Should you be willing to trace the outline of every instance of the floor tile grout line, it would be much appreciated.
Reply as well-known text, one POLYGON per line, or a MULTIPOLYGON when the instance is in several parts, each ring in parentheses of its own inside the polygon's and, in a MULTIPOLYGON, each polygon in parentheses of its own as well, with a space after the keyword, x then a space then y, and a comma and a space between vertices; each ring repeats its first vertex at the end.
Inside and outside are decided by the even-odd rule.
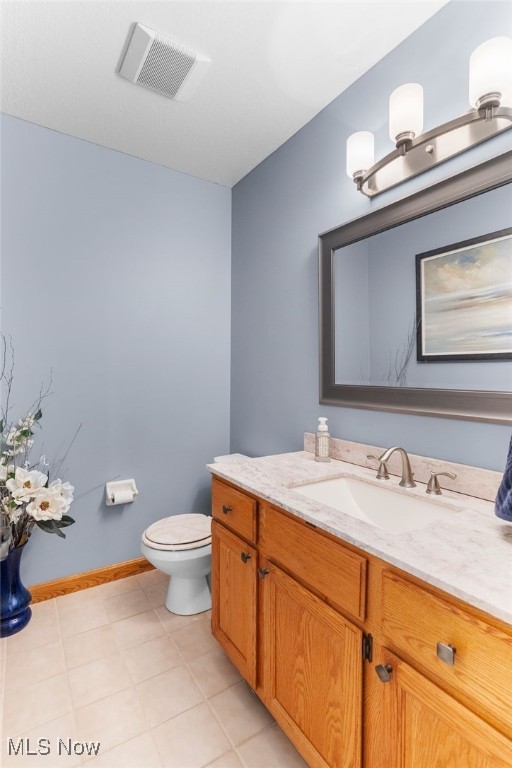
MULTIPOLYGON (((148 727, 148 730, 142 732, 106 750, 97 756, 103 758, 107 756, 115 750, 124 745, 135 739, 139 738, 144 735, 149 735, 155 748, 157 754, 160 761, 160 765, 159 768, 164 768, 164 765, 152 734, 152 729, 148 727)), ((90 765, 94 766, 96 759, 91 757, 91 760, 85 761, 82 765, 90 765)))
MULTIPOLYGON (((71 686, 64 648, 64 639, 62 633, 61 619, 58 608, 57 598, 55 598, 55 613, 61 647, 62 657, 64 665, 64 669, 68 691, 69 699, 71 707, 71 715, 74 727, 74 730, 77 740, 79 739, 78 726, 75 709, 73 701, 71 686)), ((80 766, 83 766, 83 759, 80 757, 80 766)))
POLYGON ((107 626, 107 625, 111 624, 110 620, 108 620, 108 621, 89 628, 81 631, 70 634, 63 635, 63 640, 67 640, 76 637, 94 629, 98 629, 101 627, 107 626))
MULTIPOLYGON (((210 710, 219 724, 230 744, 232 750, 236 750, 238 746, 240 746, 255 736, 263 732, 269 728, 275 726, 275 721, 272 723, 244 739, 240 743, 236 744, 229 734, 222 722, 211 701, 214 697, 242 683, 243 681, 243 677, 241 680, 228 686, 222 690, 217 692, 208 698, 203 693, 206 702, 208 705, 210 710)), ((198 686, 197 680, 193 672, 189 666, 189 672, 198 686)))
POLYGON ((93 700, 83 704, 77 704, 75 705, 72 697, 72 706, 74 711, 81 709, 85 707, 94 705, 98 704, 108 698, 114 696, 127 690, 130 688, 135 688, 135 686, 131 679, 130 679, 127 685, 112 692, 93 700))
POLYGON ((72 666, 68 666, 66 661, 66 667, 69 672, 73 672, 78 669, 98 661, 109 658, 118 654, 121 654, 121 650, 118 648, 115 650, 98 657, 82 663, 72 666))
MULTIPOLYGON (((21 651, 14 649, 10 651, 8 649, 8 645, 6 645, 6 662, 11 657, 17 653, 24 653, 25 651, 21 651)), ((39 643, 28 649, 30 651, 34 651, 41 648, 45 645, 55 641, 46 641, 39 643)), ((3 638, 7 641, 15 636, 13 634, 7 638, 3 638)))
MULTIPOLYGON (((38 683, 46 683, 51 680, 62 675, 66 678, 66 682, 68 691, 70 704, 71 706, 69 711, 58 716, 57 718, 53 717, 35 726, 31 725, 27 728, 22 730, 19 734, 15 734, 12 738, 20 738, 31 731, 34 727, 43 728, 54 720, 67 715, 71 715, 74 721, 75 727, 77 726, 71 694, 68 676, 66 667, 63 647, 59 621, 58 614, 56 623, 58 628, 61 647, 64 664, 64 671, 48 677, 38 683)), ((5 724, 2 717, 2 731, 5 724)), ((43 646, 37 646, 34 650, 41 648, 43 646)))
MULTIPOLYGON (((107 626, 113 626, 129 619, 131 619, 146 613, 152 612, 156 613, 155 609, 150 605, 149 607, 137 613, 124 617, 124 618, 112 620, 107 616, 107 621, 103 623, 85 630, 68 635, 66 635, 63 639, 67 640, 84 634, 87 632, 107 626)), ((123 650, 118 642, 119 650, 123 650)), ((138 645, 142 643, 136 643, 133 645, 138 645)), ((134 646, 126 646, 128 648, 134 646)), ((144 640, 140 642, 147 642, 144 640)), ((160 620, 157 614, 157 618, 160 620)))
MULTIPOLYGON (((126 691, 132 689, 136 700, 140 707, 142 716, 143 723, 142 724, 146 726, 143 730, 127 739, 111 747, 102 754, 102 756, 115 748, 119 747, 137 737, 152 730, 152 728, 148 721, 147 717, 140 703, 140 700, 135 686, 132 682, 129 686, 88 704, 75 708, 80 709, 84 706, 91 706, 99 704, 99 702, 126 691)), ((83 758, 83 766, 94 764, 94 757, 89 760, 83 758)))
POLYGON ((199 767, 200 768, 209 768, 216 762, 227 755, 234 751, 231 747, 230 749, 220 755, 212 760, 199 767))
MULTIPOLYGON (((23 654, 35 652, 41 652, 48 646, 57 644, 60 645, 60 638, 58 638, 26 651, 20 651, 15 653, 23 654)), ((10 693, 14 688, 20 689, 19 683, 16 686, 15 682, 7 684, 7 662, 9 657, 6 657, 3 691, 6 694, 10 693)), ((25 683, 20 687, 23 689, 32 685, 45 682, 45 681, 64 673, 64 668, 61 672, 51 673, 36 681, 36 683, 30 682, 25 683)), ((12 657, 16 654, 12 653, 10 657, 11 658, 11 665, 13 662, 12 657)), ((65 667, 65 660, 64 665, 65 667)))
MULTIPOLYGON (((138 582, 134 582, 138 585, 132 589, 127 590, 118 593, 114 591, 111 595, 107 594, 108 587, 131 577, 127 576, 122 579, 117 579, 97 584, 82 590, 77 590, 61 595, 57 595, 55 599, 62 598, 66 603, 68 598, 80 596, 76 601, 78 606, 82 602, 86 603, 93 590, 101 590, 100 595, 105 591, 105 597, 100 597, 101 600, 111 597, 127 594, 138 589, 144 589, 138 582)), ((97 595, 96 597, 90 599, 97 599, 97 595)), ((74 602, 72 599, 68 602, 74 602)))
MULTIPOLYGON (((183 660, 180 654, 181 661, 177 664, 168 668, 155 673, 150 674, 148 677, 143 678, 140 680, 135 681, 132 674, 128 667, 128 671, 132 679, 133 685, 136 686, 149 680, 153 679, 158 676, 165 673, 177 668, 177 667, 182 666, 181 662, 183 660)), ((173 642, 171 638, 165 635, 160 636, 156 637, 139 644, 139 645, 129 647, 120 651, 120 652, 126 662, 125 656, 125 652, 142 646, 159 639, 163 637, 171 642, 173 642)), ((179 654, 178 649, 174 645, 175 650, 179 654)))
POLYGON ((248 768, 247 764, 241 753, 239 752, 237 748, 234 749, 235 753, 237 756, 243 767, 244 768, 248 768))
POLYGON ((206 700, 206 702, 210 710, 210 711, 217 721, 225 735, 227 739, 229 744, 231 745, 231 749, 236 749, 235 745, 232 739, 229 735, 219 716, 215 710, 210 702, 210 700, 206 700))
MULTIPOLYGON (((209 696, 203 694, 206 701, 223 692, 235 686, 242 682, 243 678, 239 678, 241 679, 233 683, 231 683, 224 688, 219 691, 217 691, 209 696)), ((203 693, 201 686, 197 677, 193 670, 190 666, 189 662, 185 662, 194 681, 198 687, 201 691, 203 693)), ((207 651, 207 652, 191 659, 190 661, 195 661, 195 660, 212 652, 213 651, 207 651)), ((221 646, 218 647, 222 650, 221 646)))
MULTIPOLYGON (((244 768, 247 768, 247 763, 237 749, 249 741, 253 738, 276 726, 275 720, 271 723, 260 730, 244 739, 236 745, 224 726, 219 716, 210 701, 216 696, 243 682, 243 678, 240 680, 227 686, 223 689, 208 697, 203 693, 205 700, 211 712, 219 724, 227 739, 231 746, 230 751, 234 751, 244 768)), ((195 675, 188 662, 185 662, 193 679, 200 689, 199 684, 195 675)), ((221 645, 217 643, 218 648, 223 650, 221 645)), ((205 655, 211 651, 208 651, 200 656, 205 655)), ((205 768, 210 765, 206 764, 205 768)), ((255 697, 258 694, 254 693, 255 697)), ((220 759, 220 757, 215 759, 220 759)), ((189 660, 193 661, 194 659, 189 660)))

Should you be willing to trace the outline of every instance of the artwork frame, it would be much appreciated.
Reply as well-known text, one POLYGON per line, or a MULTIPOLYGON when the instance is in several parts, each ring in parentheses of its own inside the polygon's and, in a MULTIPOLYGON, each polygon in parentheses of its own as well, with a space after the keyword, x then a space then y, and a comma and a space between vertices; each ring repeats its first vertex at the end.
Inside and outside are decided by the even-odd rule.
POLYGON ((427 362, 499 361, 512 360, 512 233, 512 228, 507 228, 415 255, 416 257, 417 362, 427 362), (503 274, 511 276, 509 280, 502 283, 503 274))

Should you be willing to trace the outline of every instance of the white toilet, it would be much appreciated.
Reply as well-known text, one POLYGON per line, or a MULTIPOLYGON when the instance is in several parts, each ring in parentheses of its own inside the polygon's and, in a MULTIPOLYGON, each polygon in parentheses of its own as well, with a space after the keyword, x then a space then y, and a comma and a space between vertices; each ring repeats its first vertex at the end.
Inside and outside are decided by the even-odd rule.
POLYGON ((209 576, 211 569, 211 518, 201 514, 182 514, 161 519, 148 527, 142 535, 141 551, 145 558, 158 569, 170 576, 169 585, 165 603, 168 610, 178 615, 191 615, 208 610, 211 606, 211 596, 209 582, 209 576))
MULTIPOLYGON (((149 526, 142 535, 141 551, 145 558, 158 569, 170 576, 170 580, 165 604, 168 610, 178 615, 191 615, 208 610, 211 606, 210 577, 211 569, 211 518, 201 514, 192 513, 172 516, 160 520, 149 526)), ((247 456, 237 453, 215 457, 214 462, 232 463, 247 459, 247 456)))

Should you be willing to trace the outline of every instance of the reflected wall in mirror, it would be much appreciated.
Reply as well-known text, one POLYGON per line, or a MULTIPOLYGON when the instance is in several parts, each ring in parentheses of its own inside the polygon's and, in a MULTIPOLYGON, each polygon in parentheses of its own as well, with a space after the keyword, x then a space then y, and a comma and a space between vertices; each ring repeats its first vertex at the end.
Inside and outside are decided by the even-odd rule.
MULTIPOLYGON (((421 302, 417 302, 417 256, 426 253, 448 250, 451 245, 477 239, 510 227, 512 206, 512 151, 439 184, 320 236, 320 403, 505 423, 512 423, 512 361, 508 359, 425 359, 421 349, 421 302)), ((499 318, 489 322, 488 334, 499 332, 512 338, 512 239, 508 238, 498 286, 491 286, 494 307, 499 308, 499 318)), ((467 277, 467 265, 478 272, 483 266, 474 253, 462 252, 456 269, 445 269, 443 290, 456 289, 461 272, 467 277)), ((476 328, 470 328, 472 313, 467 312, 468 319, 454 335, 454 343, 462 343, 462 336, 476 334, 476 328)), ((482 299, 469 291, 464 306, 482 299)), ((454 325, 446 313, 440 320, 448 326, 454 325)), ((463 319, 466 313, 461 305, 455 316, 463 319)))

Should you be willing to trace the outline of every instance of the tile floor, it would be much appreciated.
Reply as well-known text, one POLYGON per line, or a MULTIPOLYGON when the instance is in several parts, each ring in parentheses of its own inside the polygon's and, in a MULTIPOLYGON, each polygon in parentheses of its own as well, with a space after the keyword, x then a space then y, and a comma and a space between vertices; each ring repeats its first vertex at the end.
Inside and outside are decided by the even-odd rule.
POLYGON ((166 578, 156 570, 34 605, 31 623, 19 634, 0 640, 0 704, 2 748, 0 763, 5 768, 77 768, 262 768, 308 768, 256 695, 251 691, 210 634, 210 611, 193 617, 179 617, 165 610, 166 578), (78 754, 85 742, 101 744, 98 755, 78 754), (9 754, 9 738, 17 747, 21 738, 25 753, 9 754))

